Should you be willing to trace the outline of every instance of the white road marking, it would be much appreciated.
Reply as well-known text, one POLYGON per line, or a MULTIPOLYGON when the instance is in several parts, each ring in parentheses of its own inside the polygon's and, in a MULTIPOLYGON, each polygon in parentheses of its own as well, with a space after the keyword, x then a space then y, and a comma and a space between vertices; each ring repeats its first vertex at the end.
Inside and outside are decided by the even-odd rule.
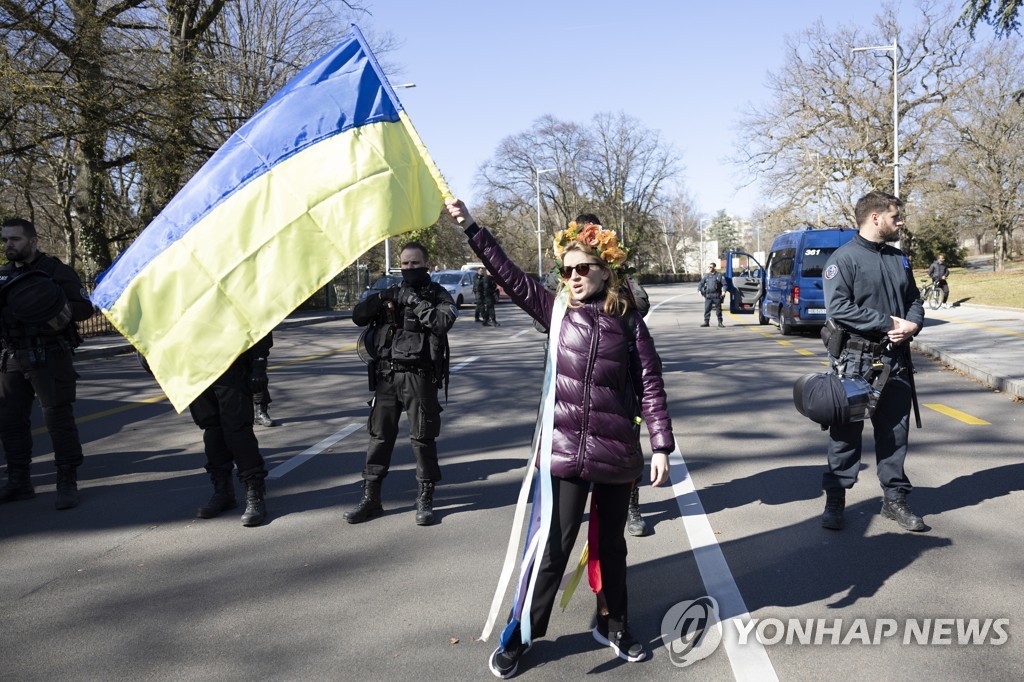
POLYGON ((673 481, 673 488, 692 550, 708 595, 718 601, 723 629, 723 643, 736 680, 765 682, 778 680, 775 670, 763 646, 754 638, 748 638, 746 644, 740 647, 736 621, 746 624, 750 621, 749 613, 716 538, 678 447, 672 454, 670 460, 670 474, 673 481))
POLYGON ((478 356, 471 356, 450 369, 450 373, 454 373, 462 369, 471 363, 479 359, 478 356))
POLYGON ((364 424, 350 424, 306 450, 280 464, 268 473, 267 478, 278 479, 314 457, 344 438, 362 428, 364 424))
POLYGON ((648 316, 645 316, 645 318, 657 311, 657 309, 663 305, 676 299, 681 297, 682 294, 670 297, 659 303, 651 307, 648 312, 648 316))
MULTIPOLYGON (((303 464, 344 438, 362 428, 364 424, 353 424, 345 427, 311 447, 280 464, 268 473, 267 477, 273 479, 279 479, 299 466, 303 464)), ((473 355, 449 370, 453 373, 456 372, 479 358, 473 355)))

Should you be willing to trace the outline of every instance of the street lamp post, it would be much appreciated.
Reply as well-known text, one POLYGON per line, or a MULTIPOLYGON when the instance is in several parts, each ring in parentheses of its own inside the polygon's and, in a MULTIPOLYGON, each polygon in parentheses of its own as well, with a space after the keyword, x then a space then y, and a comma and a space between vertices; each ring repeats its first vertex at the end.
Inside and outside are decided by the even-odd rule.
POLYGON ((558 169, 543 169, 535 168, 536 180, 537 212, 537 237, 538 259, 538 276, 543 279, 542 246, 541 206, 540 185, 540 176, 544 173, 553 172, 558 169))
POLYGON ((893 55, 893 142, 894 196, 899 197, 900 190, 898 126, 899 122, 898 115, 898 69, 898 39, 894 37, 893 45, 871 46, 867 47, 853 48, 853 52, 873 50, 892 51, 893 55))
MULTIPOLYGON (((384 274, 387 275, 390 271, 390 244, 389 237, 386 237, 384 241, 384 252, 385 250, 384 259, 384 274)), ((403 84, 393 84, 391 88, 403 88, 407 89, 416 87, 416 83, 405 83, 403 84)))
POLYGON ((704 237, 704 224, 711 220, 707 218, 701 218, 699 221, 698 228, 700 243, 700 253, 697 271, 699 273, 703 272, 705 258, 704 237))

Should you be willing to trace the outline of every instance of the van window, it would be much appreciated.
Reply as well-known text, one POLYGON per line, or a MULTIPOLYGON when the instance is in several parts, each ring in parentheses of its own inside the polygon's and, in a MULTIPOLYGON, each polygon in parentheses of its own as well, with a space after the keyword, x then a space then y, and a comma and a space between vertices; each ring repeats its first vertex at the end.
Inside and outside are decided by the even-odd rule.
POLYGON ((770 257, 770 266, 769 277, 782 277, 791 275, 793 271, 793 267, 796 251, 794 248, 786 248, 772 253, 770 257))
POLYGON ((836 249, 836 247, 815 247, 815 248, 805 248, 803 259, 803 271, 802 275, 805 277, 821 277, 827 260, 836 249))

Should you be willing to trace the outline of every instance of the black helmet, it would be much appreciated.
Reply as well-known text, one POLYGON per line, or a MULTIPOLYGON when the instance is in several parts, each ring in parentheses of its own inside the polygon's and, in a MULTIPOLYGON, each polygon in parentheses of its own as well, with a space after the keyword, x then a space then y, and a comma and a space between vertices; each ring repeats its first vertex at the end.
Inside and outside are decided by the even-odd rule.
POLYGON ((870 419, 879 395, 866 380, 858 376, 841 376, 834 373, 822 373, 802 375, 794 385, 794 403, 797 410, 803 415, 825 427, 870 419))
POLYGON ((66 327, 71 318, 67 297, 62 288, 41 270, 28 270, 16 274, 4 284, 0 291, 14 319, 26 325, 41 326, 48 326, 55 330, 60 330, 66 327))

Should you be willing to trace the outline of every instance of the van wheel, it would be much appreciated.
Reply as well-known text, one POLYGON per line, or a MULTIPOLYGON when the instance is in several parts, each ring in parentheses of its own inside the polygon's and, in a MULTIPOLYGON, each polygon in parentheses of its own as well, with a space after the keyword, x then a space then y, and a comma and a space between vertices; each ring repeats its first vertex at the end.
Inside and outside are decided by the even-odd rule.
POLYGON ((767 318, 759 308, 758 311, 758 320, 760 325, 765 325, 769 324, 770 320, 768 317, 767 318))
POLYGON ((780 316, 779 325, 780 333, 784 336, 788 336, 792 335, 794 331, 792 324, 788 322, 784 316, 780 316))
POLYGON ((464 301, 463 295, 459 295, 456 301, 456 307, 460 309, 463 305, 464 301))

